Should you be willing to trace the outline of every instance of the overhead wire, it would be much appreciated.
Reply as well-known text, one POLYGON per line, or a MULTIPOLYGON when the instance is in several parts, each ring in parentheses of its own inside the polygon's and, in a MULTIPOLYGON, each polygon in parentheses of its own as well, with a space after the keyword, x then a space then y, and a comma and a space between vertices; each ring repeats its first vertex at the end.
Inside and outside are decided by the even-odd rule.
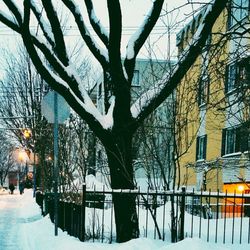
MULTIPOLYGON (((0 36, 18 36, 18 34, 8 28, 8 27, 0 25, 0 36)), ((122 29, 122 34, 125 35, 132 35, 138 28, 138 26, 124 26, 122 29)), ((160 35, 168 31, 167 27, 163 26, 155 26, 150 35, 160 35)), ((68 27, 64 27, 64 31, 69 32, 76 32, 78 31, 78 27, 76 26, 66 26, 68 27)), ((180 25, 177 25, 170 33, 174 35, 178 33, 178 31, 184 26, 180 25)), ((81 36, 79 32, 79 34, 67 34, 67 33, 63 35, 66 36, 81 36)), ((94 28, 88 27, 89 31, 92 32, 92 35, 96 36, 93 29, 94 28)), ((30 28, 36 30, 37 28, 37 26, 33 25, 31 25, 30 28)))

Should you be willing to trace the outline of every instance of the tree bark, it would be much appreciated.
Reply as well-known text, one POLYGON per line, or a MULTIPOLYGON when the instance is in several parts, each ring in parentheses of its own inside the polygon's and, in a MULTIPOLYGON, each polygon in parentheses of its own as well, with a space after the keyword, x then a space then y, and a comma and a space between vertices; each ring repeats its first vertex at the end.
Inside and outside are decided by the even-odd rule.
POLYGON ((116 189, 134 189, 133 175, 132 160, 131 154, 132 144, 132 136, 127 133, 123 133, 125 134, 115 137, 115 141, 109 145, 106 149, 110 171, 111 181, 111 187, 115 191, 112 196, 113 200, 115 216, 116 228, 117 242, 125 242, 134 238, 139 238, 139 232, 138 219, 136 209, 136 195, 121 193, 123 192, 116 189))

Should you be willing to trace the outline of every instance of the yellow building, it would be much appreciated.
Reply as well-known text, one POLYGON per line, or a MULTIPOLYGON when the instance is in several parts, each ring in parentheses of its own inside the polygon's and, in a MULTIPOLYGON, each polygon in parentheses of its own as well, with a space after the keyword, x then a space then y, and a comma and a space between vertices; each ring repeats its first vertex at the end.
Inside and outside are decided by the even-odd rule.
MULTIPOLYGON (((176 131, 177 155, 179 159, 179 171, 177 171, 177 184, 196 189, 225 191, 227 189, 231 192, 243 192, 248 193, 250 189, 250 164, 249 160, 250 142, 250 121, 249 117, 250 101, 250 22, 249 14, 250 6, 250 0, 233 0, 218 18, 208 39, 202 53, 193 66, 186 74, 177 91, 177 116, 176 131)), ((180 58, 182 56, 182 52, 189 43, 202 21, 205 8, 183 28, 177 35, 177 44, 180 58)))

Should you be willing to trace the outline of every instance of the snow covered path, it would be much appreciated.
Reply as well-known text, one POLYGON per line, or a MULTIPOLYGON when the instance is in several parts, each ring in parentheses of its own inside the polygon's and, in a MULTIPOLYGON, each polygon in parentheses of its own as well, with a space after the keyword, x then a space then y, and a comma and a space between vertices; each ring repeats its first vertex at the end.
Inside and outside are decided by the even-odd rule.
POLYGON ((29 248, 27 244, 28 240, 28 235, 24 234, 25 230, 24 231, 25 224, 34 221, 38 220, 42 218, 40 214, 39 210, 36 209, 37 214, 29 213, 29 217, 25 211, 26 205, 27 205, 25 201, 22 196, 17 193, 13 195, 6 194, 4 195, 0 195, 0 250, 25 250, 29 248))
MULTIPOLYGON (((19 243, 21 240, 21 231, 22 233, 20 220, 18 220, 19 216, 19 211, 17 207, 16 206, 16 200, 13 195, 8 195, 4 200, 4 204, 1 204, 0 213, 0 241, 1 243, 0 248, 1 250, 8 249, 12 250, 17 249, 19 249, 19 243)), ((2 199, 1 200, 3 203, 2 199)))

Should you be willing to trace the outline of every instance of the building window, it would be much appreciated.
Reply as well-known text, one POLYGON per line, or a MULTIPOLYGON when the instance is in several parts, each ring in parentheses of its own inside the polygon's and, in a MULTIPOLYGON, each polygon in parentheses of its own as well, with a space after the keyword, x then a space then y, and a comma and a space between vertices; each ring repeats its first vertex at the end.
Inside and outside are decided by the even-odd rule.
POLYGON ((196 160, 204 160, 206 159, 206 155, 207 141, 207 135, 202 135, 204 136, 198 136, 196 142, 196 160))
POLYGON ((242 63, 238 65, 237 69, 237 73, 236 80, 238 84, 239 85, 244 82, 249 80, 249 62, 246 61, 245 63, 242 63))
POLYGON ((226 71, 225 88, 225 92, 227 93, 231 91, 235 88, 236 84, 236 63, 232 64, 226 66, 226 71))
POLYGON ((132 81, 132 86, 140 86, 139 77, 139 70, 134 70, 134 73, 132 81))
POLYGON ((222 130, 222 151, 221 155, 223 156, 224 155, 235 153, 248 151, 250 139, 248 128, 244 126, 240 126, 236 127, 226 128, 222 130))
POLYGON ((228 93, 237 88, 241 86, 247 79, 247 65, 246 63, 238 62, 226 66, 226 72, 225 77, 226 75, 225 82, 225 93, 228 93))
POLYGON ((228 27, 230 28, 238 23, 240 23, 242 19, 243 19, 248 16, 249 10, 249 0, 232 0, 230 5, 228 19, 228 27))
POLYGON ((204 75, 200 81, 199 80, 198 96, 198 105, 200 106, 204 105, 208 103, 209 95, 209 78, 206 74, 205 77, 204 75))

